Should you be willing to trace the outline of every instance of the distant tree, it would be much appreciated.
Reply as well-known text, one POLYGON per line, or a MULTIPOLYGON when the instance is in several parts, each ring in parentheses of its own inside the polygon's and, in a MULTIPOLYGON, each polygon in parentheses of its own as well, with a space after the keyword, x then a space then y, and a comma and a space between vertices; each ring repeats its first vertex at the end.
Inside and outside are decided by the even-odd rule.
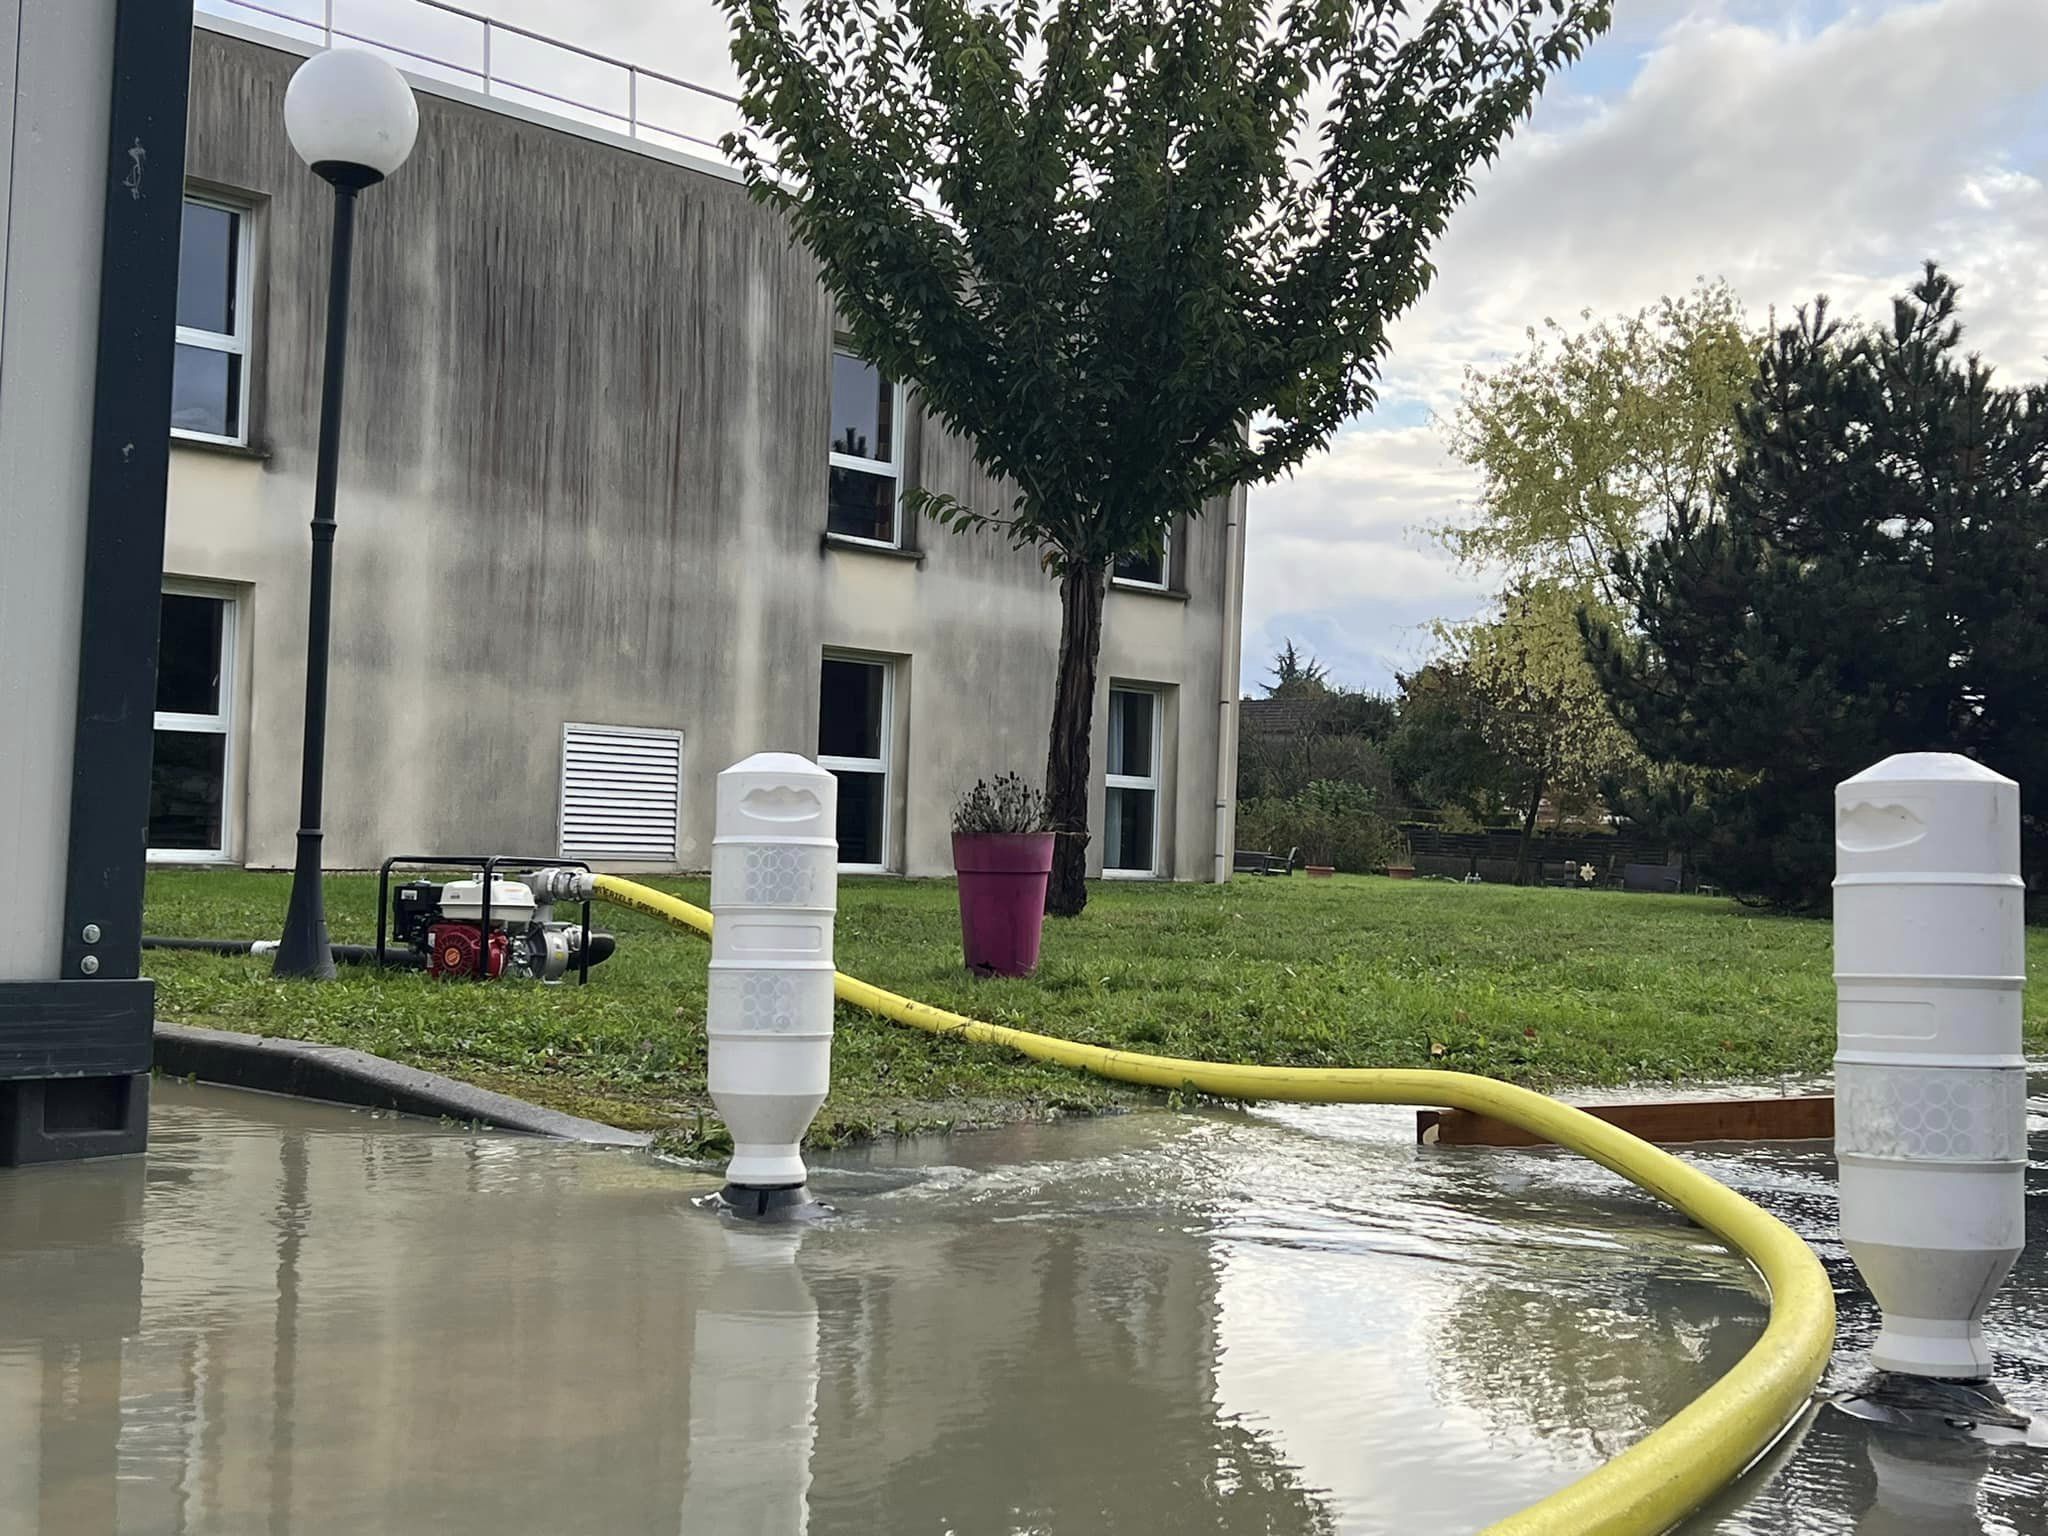
POLYGON ((1528 352, 1490 370, 1467 370, 1460 405, 1449 423, 1450 449, 1481 476, 1470 520, 1437 531, 1459 558, 1478 566, 1504 569, 1512 583, 1543 582, 1579 592, 1611 608, 1610 566, 1617 556, 1636 554, 1679 508, 1709 521, 1718 509, 1720 475, 1734 455, 1736 406, 1745 398, 1765 338, 1748 327, 1736 296, 1724 283, 1702 281, 1692 292, 1638 312, 1570 329, 1548 320, 1542 333, 1530 330, 1528 352))
POLYGON ((1319 781, 1356 785, 1377 795, 1382 809, 1391 804, 1392 781, 1382 746, 1395 730, 1395 702, 1381 695, 1331 684, 1326 666, 1287 638, 1269 668, 1268 697, 1290 702, 1281 723, 1251 722, 1240 728, 1238 746, 1238 795, 1240 800, 1297 796, 1319 781))
POLYGON ((1380 743, 1356 733, 1325 734, 1309 722, 1285 733, 1239 732, 1238 799, 1293 797, 1317 781, 1349 783, 1374 791, 1383 807, 1394 803, 1394 783, 1386 752, 1380 743))
POLYGON ((1489 705, 1462 660, 1439 658, 1400 678, 1399 724, 1390 743, 1390 759, 1398 792, 1414 805, 1453 812, 1453 820, 1480 822, 1499 816, 1516 793, 1513 769, 1494 744, 1485 726, 1489 705))
MULTIPOLYGON (((1957 286, 1931 264, 1884 328, 1858 332, 1836 323, 1820 300, 1774 338, 1739 414, 1737 456, 1720 483, 1721 517, 1690 509, 1639 555, 1617 557, 1612 569, 1631 632, 1589 615, 1583 624, 1592 662, 1621 719, 1649 758, 1719 773, 1707 862, 1731 890, 1778 904, 1815 907, 1826 900, 1833 858, 1833 785, 1894 751, 1948 749, 1967 753, 2020 781, 2023 805, 2039 806, 2048 786, 2048 434, 2048 389, 1999 389, 1978 359, 1958 356, 1957 286)), ((2040 826, 2029 822, 2029 864, 2040 869, 2040 826)))
POLYGON ((1383 744, 1391 737, 1398 725, 1398 706, 1395 699, 1369 690, 1338 690, 1327 712, 1331 718, 1333 734, 1358 737, 1370 742, 1383 744))
POLYGON ((1329 692, 1327 668, 1310 653, 1298 650, 1293 640, 1287 637, 1270 666, 1271 681, 1265 685, 1268 697, 1288 697, 1306 694, 1323 695, 1329 692))
POLYGON ((1560 814, 1586 811, 1599 803, 1603 785, 1635 770, 1639 761, 1629 738, 1622 732, 1584 659, 1573 593, 1539 584, 1508 595, 1495 617, 1439 630, 1443 650, 1434 662, 1402 680, 1401 723, 1394 739, 1393 764, 1398 780, 1424 803, 1453 809, 1482 822, 1510 814, 1521 827, 1515 880, 1525 879, 1539 813, 1547 799, 1560 814))
POLYGON ((1510 804, 1521 824, 1515 881, 1524 881, 1539 813, 1546 797, 1561 810, 1582 811, 1598 803, 1602 783, 1627 771, 1638 759, 1633 743, 1618 724, 1593 672, 1587 666, 1576 617, 1581 609, 1575 592, 1549 584, 1533 584, 1506 596, 1499 616, 1451 632, 1478 708, 1477 727, 1482 738, 1507 768, 1510 804))
POLYGON ((750 135, 725 141, 755 196, 781 210, 818 265, 856 347, 889 376, 916 383, 924 405, 1006 489, 999 504, 975 507, 923 493, 914 504, 951 527, 990 527, 1039 555, 1061 588, 1061 631, 1046 793, 1061 832, 1047 909, 1068 915, 1084 908, 1090 752, 1106 575, 1119 556, 1156 550, 1173 522, 1238 487, 1286 473, 1372 402, 1389 326, 1426 288, 1431 242, 1550 76, 1608 24, 1609 0, 1443 0, 1413 18, 1402 0, 1129 0, 796 0, 724 0, 750 135))
MULTIPOLYGON (((1691 292, 1642 310, 1570 329, 1552 320, 1530 333, 1528 351, 1493 369, 1469 371, 1448 435, 1453 452, 1480 474, 1480 491, 1467 520, 1436 533, 1467 564, 1506 571, 1505 609, 1519 592, 1542 591, 1552 621, 1576 602, 1626 642, 1628 618, 1619 605, 1610 570, 1615 558, 1635 555, 1678 515, 1711 522, 1719 517, 1721 476, 1735 455, 1735 409, 1745 397, 1765 337, 1749 328, 1739 301, 1725 283, 1701 281, 1691 292)), ((1683 850, 1698 843, 1717 776, 1677 765, 1652 767, 1619 749, 1601 718, 1582 710, 1572 717, 1591 727, 1592 758, 1580 766, 1601 772, 1598 799, 1683 850)), ((1585 705, 1601 691, 1569 626, 1551 622, 1538 637, 1552 675, 1545 690, 1585 705)))

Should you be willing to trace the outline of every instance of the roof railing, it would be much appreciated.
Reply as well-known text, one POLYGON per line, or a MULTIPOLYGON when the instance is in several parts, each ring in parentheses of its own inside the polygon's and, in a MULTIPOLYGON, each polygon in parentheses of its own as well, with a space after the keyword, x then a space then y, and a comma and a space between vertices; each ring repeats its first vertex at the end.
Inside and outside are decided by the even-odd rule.
POLYGON ((199 0, 201 10, 330 47, 340 43, 359 45, 392 58, 400 66, 505 100, 532 104, 636 140, 721 154, 719 137, 740 125, 737 98, 727 92, 633 63, 441 0, 387 0, 378 8, 388 14, 396 3, 418 25, 406 27, 406 41, 348 18, 349 0, 341 0, 342 20, 336 20, 337 0, 199 0))

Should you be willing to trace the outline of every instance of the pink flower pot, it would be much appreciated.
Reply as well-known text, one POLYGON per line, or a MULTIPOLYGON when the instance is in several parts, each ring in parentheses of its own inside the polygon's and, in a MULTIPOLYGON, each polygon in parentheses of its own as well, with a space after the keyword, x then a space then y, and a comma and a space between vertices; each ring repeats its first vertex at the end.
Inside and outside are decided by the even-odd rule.
POLYGON ((953 835, 965 964, 978 975, 1026 976, 1035 971, 1039 961, 1045 901, 1054 847, 1053 833, 953 835))

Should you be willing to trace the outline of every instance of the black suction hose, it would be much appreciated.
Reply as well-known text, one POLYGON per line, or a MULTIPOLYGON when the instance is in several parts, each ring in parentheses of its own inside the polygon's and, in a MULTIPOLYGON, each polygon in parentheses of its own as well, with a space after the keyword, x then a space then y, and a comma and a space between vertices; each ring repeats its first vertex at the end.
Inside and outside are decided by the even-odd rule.
MULTIPOLYGON (((145 936, 141 940, 143 949, 196 951, 227 955, 245 955, 255 952, 260 945, 265 953, 274 952, 277 941, 199 937, 145 936)), ((335 962, 349 964, 376 964, 378 956, 373 946, 334 943, 331 947, 335 962)), ((422 969, 426 958, 410 948, 395 945, 387 947, 383 964, 388 968, 422 969)), ((617 947, 615 935, 593 929, 590 946, 590 963, 594 966, 611 957, 617 947)))
MULTIPOLYGON (((260 945, 265 953, 274 952, 277 941, 202 937, 198 938, 144 935, 142 949, 197 951, 228 955, 244 955, 254 953, 260 945)), ((343 944, 332 944, 331 949, 336 963, 359 964, 376 964, 377 958, 374 946, 343 944)), ((387 968, 419 969, 424 967, 424 957, 406 948, 388 947, 384 962, 387 968)))

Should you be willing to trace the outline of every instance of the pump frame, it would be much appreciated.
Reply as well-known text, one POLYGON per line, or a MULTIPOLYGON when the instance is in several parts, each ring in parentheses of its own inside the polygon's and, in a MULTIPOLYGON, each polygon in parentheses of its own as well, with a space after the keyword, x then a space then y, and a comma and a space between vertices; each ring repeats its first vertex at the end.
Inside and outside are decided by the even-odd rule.
MULTIPOLYGON (((575 868, 590 872, 588 861, 568 858, 535 858, 521 855, 500 853, 489 855, 461 854, 398 854, 385 859, 379 867, 375 954, 378 965, 387 964, 390 879, 393 869, 402 866, 410 870, 477 870, 482 878, 481 903, 478 921, 488 943, 491 914, 491 880, 495 874, 528 873, 547 868, 575 868)), ((592 936, 592 900, 581 900, 581 939, 577 967, 579 987, 588 985, 592 936)), ((479 964, 474 980, 490 981, 489 964, 479 964)))

